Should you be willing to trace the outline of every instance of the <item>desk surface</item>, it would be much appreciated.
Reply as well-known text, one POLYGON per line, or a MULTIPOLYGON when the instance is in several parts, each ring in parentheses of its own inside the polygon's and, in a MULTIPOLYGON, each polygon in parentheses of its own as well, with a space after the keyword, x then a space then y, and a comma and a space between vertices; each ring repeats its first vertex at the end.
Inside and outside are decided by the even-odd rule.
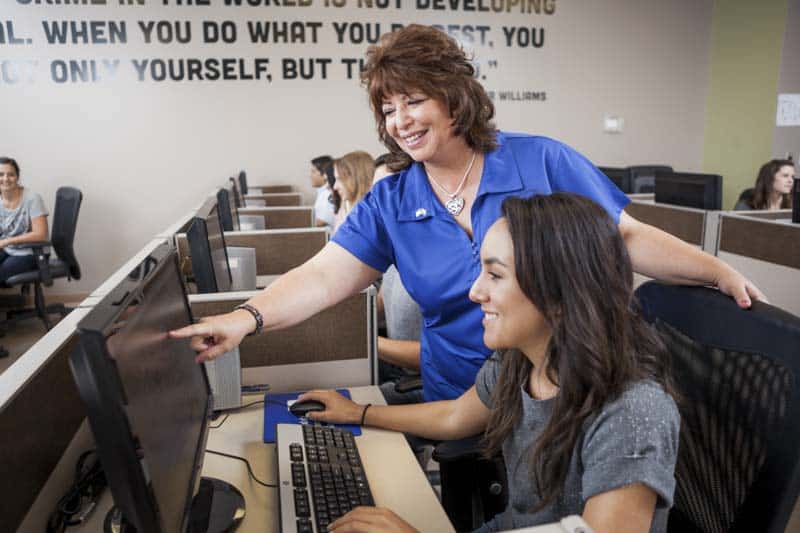
MULTIPOLYGON (((431 532, 453 532, 453 528, 403 435, 392 431, 364 428, 362 435, 355 438, 376 505, 390 508, 420 531, 431 532)), ((245 457, 249 460, 255 474, 260 480, 271 484, 277 482, 275 445, 262 443, 263 406, 259 405, 231 415, 219 429, 209 429, 207 449, 245 457)), ((240 461, 206 453, 202 475, 222 479, 235 485, 244 495, 246 502, 246 516, 237 531, 242 533, 270 531, 279 531, 279 506, 277 489, 264 487, 249 479, 245 464, 240 461)), ((109 492, 97 510, 78 532, 102 531, 102 522, 112 500, 109 492)), ((358 387, 350 389, 355 402, 379 404, 385 403, 378 387, 358 387)), ((243 403, 259 400, 258 395, 244 396, 243 403)))

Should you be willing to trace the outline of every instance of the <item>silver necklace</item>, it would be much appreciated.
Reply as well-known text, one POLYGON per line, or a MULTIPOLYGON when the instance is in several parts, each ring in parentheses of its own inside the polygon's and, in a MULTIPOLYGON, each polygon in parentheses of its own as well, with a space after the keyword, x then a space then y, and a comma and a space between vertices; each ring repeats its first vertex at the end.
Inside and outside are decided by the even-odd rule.
POLYGON ((451 193, 444 187, 426 170, 428 176, 431 180, 443 193, 449 197, 445 204, 447 211, 454 216, 458 216, 463 210, 465 202, 464 198, 460 195, 466 182, 466 180, 472 168, 476 158, 477 152, 473 150, 473 154, 469 164, 455 192, 451 193))

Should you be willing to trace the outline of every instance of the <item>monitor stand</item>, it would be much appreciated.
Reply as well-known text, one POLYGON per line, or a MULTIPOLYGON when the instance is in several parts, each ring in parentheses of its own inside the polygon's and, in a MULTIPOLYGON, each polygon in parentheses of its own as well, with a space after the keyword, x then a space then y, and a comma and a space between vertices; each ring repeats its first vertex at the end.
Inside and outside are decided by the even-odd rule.
MULTIPOLYGON (((187 533, 221 533, 234 531, 245 517, 245 501, 243 496, 237 488, 227 482, 214 478, 201 477, 199 489, 192 502, 189 520, 187 526, 187 533)), ((115 505, 108 513, 104 522, 104 533, 136 533, 134 526, 126 522, 120 510, 115 505)))

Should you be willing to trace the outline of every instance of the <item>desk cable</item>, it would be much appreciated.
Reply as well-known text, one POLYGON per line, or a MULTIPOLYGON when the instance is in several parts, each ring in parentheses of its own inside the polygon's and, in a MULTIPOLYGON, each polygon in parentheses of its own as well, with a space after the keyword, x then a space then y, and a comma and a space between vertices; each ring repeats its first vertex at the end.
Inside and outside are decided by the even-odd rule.
MULTIPOLYGON (((256 477, 248 460, 242 457, 213 450, 207 449, 205 453, 209 453, 241 461, 245 463, 250 477, 257 483, 263 486, 271 488, 277 488, 277 484, 271 484, 263 482, 256 477)), ((216 429, 224 424, 231 412, 237 412, 259 404, 270 403, 286 406, 284 403, 280 402, 266 400, 258 400, 241 406, 235 409, 229 410, 218 424, 214 425, 209 425, 209 429, 216 429)))

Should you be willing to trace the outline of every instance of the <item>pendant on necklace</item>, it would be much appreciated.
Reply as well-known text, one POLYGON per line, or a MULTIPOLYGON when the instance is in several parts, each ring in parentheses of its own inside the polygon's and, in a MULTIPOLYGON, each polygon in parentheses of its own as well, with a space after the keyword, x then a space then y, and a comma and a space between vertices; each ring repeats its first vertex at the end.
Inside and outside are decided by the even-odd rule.
POLYGON ((458 216, 460 214, 464 207, 465 202, 463 197, 457 196, 450 199, 444 204, 449 213, 454 216, 458 216))

